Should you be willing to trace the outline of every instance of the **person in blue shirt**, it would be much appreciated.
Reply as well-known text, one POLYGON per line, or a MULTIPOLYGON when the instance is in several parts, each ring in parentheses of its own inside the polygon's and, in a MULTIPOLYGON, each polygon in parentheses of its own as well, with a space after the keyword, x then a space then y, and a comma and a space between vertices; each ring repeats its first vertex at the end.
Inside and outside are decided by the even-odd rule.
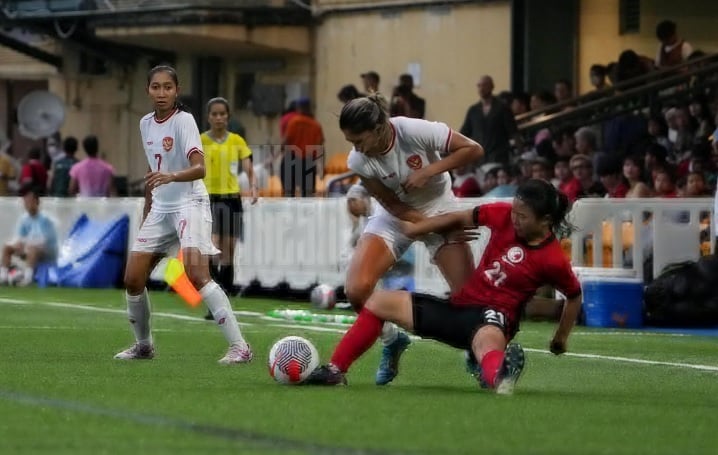
POLYGON ((51 219, 39 212, 39 191, 32 189, 26 189, 22 194, 26 214, 22 216, 18 222, 14 239, 2 248, 2 259, 0 265, 0 285, 8 282, 9 269, 13 256, 17 256, 24 260, 26 265, 23 271, 22 278, 18 284, 22 286, 28 286, 33 280, 35 267, 41 262, 54 260, 57 255, 57 236, 55 226, 51 219))

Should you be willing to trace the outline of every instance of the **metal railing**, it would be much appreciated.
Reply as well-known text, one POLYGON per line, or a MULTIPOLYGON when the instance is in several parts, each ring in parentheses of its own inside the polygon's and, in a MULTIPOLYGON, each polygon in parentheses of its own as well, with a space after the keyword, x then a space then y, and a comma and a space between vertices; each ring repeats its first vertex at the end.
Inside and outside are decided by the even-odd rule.
POLYGON ((21 0, 17 1, 0 1, 1 11, 7 19, 48 19, 77 17, 100 16, 128 13, 134 14, 167 11, 194 10, 239 10, 257 8, 300 8, 309 6, 297 0, 43 0, 21 0))

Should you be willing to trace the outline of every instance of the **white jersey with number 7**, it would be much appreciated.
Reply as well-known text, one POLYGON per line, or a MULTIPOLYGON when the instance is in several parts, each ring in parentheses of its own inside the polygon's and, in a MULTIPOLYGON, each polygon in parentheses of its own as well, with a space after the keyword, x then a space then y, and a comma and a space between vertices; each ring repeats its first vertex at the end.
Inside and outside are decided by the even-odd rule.
MULTIPOLYGON (((199 131, 193 116, 187 112, 176 110, 163 120, 157 120, 154 113, 147 114, 140 121, 140 128, 141 138, 150 169, 154 172, 171 173, 181 171, 190 167, 189 157, 194 153, 203 154, 199 131)), ((193 201, 208 199, 208 194, 202 178, 189 182, 174 182, 156 187, 152 192, 152 211, 164 213, 176 212, 187 206, 193 201)))

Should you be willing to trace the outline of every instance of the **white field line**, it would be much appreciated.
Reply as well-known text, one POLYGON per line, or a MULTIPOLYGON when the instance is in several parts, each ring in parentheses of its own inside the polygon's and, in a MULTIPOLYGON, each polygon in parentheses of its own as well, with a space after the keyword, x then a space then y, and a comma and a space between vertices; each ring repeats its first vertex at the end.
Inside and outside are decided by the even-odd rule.
MULTIPOLYGON (((594 354, 574 353, 569 352, 563 355, 571 357, 648 365, 678 367, 706 371, 718 372, 718 366, 711 365, 695 364, 640 359, 634 358, 594 354)), ((86 305, 57 302, 36 302, 14 299, 0 298, 0 303, 25 305, 26 304, 35 304, 61 308, 65 308, 119 314, 126 314, 125 310, 101 308, 86 305)), ((309 330, 320 332, 345 333, 345 330, 326 327, 301 324, 277 323, 268 325, 275 327, 309 330)), ((163 312, 155 312, 152 316, 169 318, 197 322, 202 322, 202 318, 163 312)), ((273 318, 267 318, 263 313, 246 311, 237 311, 236 314, 240 315, 257 317, 268 320, 276 320, 273 318)), ((552 355, 549 351, 540 349, 524 348, 529 352, 552 355)), ((243 321, 241 325, 253 325, 243 321)))

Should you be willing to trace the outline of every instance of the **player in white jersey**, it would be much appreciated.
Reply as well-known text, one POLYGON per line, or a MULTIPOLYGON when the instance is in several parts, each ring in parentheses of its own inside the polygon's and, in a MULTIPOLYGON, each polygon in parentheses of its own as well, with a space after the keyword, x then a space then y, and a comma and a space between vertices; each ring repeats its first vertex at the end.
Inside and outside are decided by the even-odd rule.
MULTIPOLYGON (((387 102, 378 94, 350 101, 343 108, 340 115, 340 127, 348 141, 354 145, 348 159, 348 167, 359 175, 363 184, 374 198, 380 203, 370 218, 349 264, 345 289, 348 299, 357 312, 361 309, 380 279, 403 254, 413 241, 403 234, 401 227, 403 221, 416 222, 430 216, 456 210, 448 171, 478 161, 483 155, 483 148, 477 143, 450 129, 447 124, 403 117, 389 118, 387 102)), ((463 242, 449 243, 443 236, 432 234, 420 239, 426 246, 453 292, 460 289, 474 268, 473 259, 469 246, 463 242)), ((376 377, 376 384, 381 385, 389 383, 397 375, 399 358, 410 342, 408 335, 399 332, 394 324, 385 324, 381 339, 384 345, 382 358, 376 377)))
POLYGON ((116 355, 116 360, 149 359, 154 358, 154 348, 150 327, 150 302, 145 285, 151 270, 168 250, 179 242, 188 277, 213 315, 230 346, 226 354, 219 362, 223 364, 245 363, 251 360, 252 352, 242 335, 226 294, 210 277, 209 256, 219 253, 211 241, 212 220, 208 194, 202 179, 205 175, 204 158, 199 131, 192 115, 179 109, 177 99, 179 88, 176 71, 170 66, 158 66, 149 71, 147 92, 154 105, 154 111, 140 119, 141 138, 149 166, 145 184, 145 204, 142 223, 128 259, 125 276, 126 298, 129 318, 136 340, 134 345, 116 355))

